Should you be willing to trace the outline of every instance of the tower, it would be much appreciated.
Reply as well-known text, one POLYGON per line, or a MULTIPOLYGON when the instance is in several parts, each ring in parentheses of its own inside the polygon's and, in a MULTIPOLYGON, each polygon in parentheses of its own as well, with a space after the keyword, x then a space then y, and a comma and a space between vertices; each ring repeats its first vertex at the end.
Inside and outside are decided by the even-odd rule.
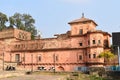
POLYGON ((83 16, 79 19, 74 20, 68 23, 69 25, 70 23, 71 29, 71 35, 81 35, 85 34, 89 31, 94 31, 97 25, 93 20, 89 19, 84 17, 84 14, 81 15, 83 16))

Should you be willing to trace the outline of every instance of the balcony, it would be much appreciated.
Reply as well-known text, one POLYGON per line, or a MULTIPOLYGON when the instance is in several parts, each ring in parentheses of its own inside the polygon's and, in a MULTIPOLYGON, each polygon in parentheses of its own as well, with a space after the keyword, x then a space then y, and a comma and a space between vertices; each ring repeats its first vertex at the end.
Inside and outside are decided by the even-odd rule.
POLYGON ((93 59, 87 59, 87 61, 85 62, 90 63, 104 63, 104 59, 102 58, 97 58, 93 59))
POLYGON ((91 45, 86 46, 88 47, 103 47, 103 45, 101 44, 93 44, 91 45))

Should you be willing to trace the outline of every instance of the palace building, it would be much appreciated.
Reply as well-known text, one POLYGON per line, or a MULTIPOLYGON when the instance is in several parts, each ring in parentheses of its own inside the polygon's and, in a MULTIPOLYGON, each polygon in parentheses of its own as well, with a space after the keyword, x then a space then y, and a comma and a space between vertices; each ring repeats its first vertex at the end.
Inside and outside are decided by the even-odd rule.
POLYGON ((105 32, 101 30, 96 30, 97 23, 95 21, 84 17, 84 15, 79 19, 77 19, 72 21, 68 23, 71 27, 71 30, 63 34, 55 34, 55 37, 51 38, 43 38, 32 40, 31 39, 31 33, 22 30, 11 28, 0 31, 0 67, 1 69, 5 69, 9 66, 13 66, 17 69, 21 69, 38 70, 42 70, 42 69, 46 70, 50 70, 54 69, 57 71, 73 71, 78 70, 79 67, 86 66, 103 66, 104 62, 105 61, 101 58, 96 57, 102 52, 110 48, 110 39, 111 35, 107 32, 105 32))

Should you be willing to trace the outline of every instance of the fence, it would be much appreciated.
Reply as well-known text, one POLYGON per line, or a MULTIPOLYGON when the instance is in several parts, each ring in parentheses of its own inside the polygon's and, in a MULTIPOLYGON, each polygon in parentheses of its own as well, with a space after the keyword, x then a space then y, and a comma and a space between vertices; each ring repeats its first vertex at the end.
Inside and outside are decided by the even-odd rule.
POLYGON ((104 68, 106 69, 104 70, 109 71, 120 71, 120 66, 109 66, 104 68))
POLYGON ((84 72, 88 71, 88 67, 84 66, 80 66, 82 67, 76 67, 76 71, 79 71, 84 72))

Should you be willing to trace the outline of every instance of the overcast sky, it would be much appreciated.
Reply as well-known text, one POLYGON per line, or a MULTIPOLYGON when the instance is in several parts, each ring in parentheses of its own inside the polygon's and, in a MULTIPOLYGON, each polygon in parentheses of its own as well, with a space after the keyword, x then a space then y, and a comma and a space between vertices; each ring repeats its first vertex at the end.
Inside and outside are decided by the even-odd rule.
POLYGON ((54 33, 55 34, 65 33, 66 31, 70 30, 70 25, 69 27, 68 22, 73 20, 76 19, 81 18, 82 13, 84 13, 86 18, 92 19, 98 24, 97 29, 102 29, 102 30, 110 33, 111 34, 112 32, 116 32, 120 31, 120 0, 0 0, 0 12, 1 12, 8 15, 8 17, 13 15, 17 12, 22 14, 25 13, 30 14, 35 20, 36 21, 35 26, 41 31, 42 35, 42 37, 53 37, 54 33))

